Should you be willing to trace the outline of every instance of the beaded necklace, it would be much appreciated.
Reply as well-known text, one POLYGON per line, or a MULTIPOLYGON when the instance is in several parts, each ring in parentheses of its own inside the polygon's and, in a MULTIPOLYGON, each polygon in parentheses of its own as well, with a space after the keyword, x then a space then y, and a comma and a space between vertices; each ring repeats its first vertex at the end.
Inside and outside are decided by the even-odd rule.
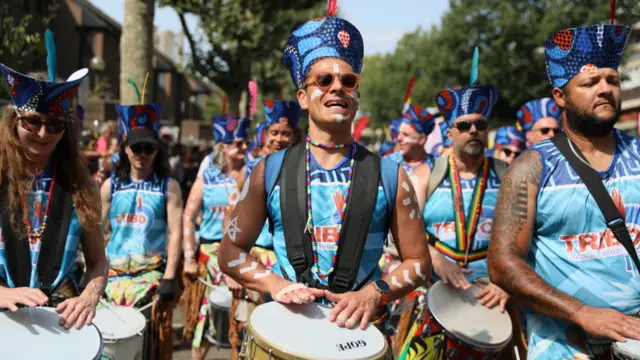
POLYGON ((48 193, 48 201, 45 213, 43 217, 42 224, 36 229, 33 228, 28 214, 28 210, 27 201, 25 201, 24 197, 22 198, 24 213, 24 219, 30 244, 34 244, 41 241, 41 239, 46 229, 48 217, 49 212, 52 201, 53 190, 55 185, 57 168, 54 164, 52 180, 48 193))
POLYGON ((351 186, 355 161, 356 143, 352 141, 348 144, 332 145, 321 144, 314 141, 307 137, 305 147, 306 162, 305 163, 307 196, 306 194, 307 222, 306 231, 308 231, 312 242, 313 260, 314 261, 312 270, 319 278, 327 278, 334 270, 337 259, 337 255, 339 247, 339 241, 346 212, 347 205, 350 197, 351 186), (350 157, 350 161, 346 192, 345 197, 340 214, 340 218, 337 225, 337 236, 334 245, 334 253, 328 273, 320 273, 317 249, 317 243, 315 235, 315 230, 312 217, 311 184, 311 156, 310 145, 325 149, 341 149, 351 145, 350 157))

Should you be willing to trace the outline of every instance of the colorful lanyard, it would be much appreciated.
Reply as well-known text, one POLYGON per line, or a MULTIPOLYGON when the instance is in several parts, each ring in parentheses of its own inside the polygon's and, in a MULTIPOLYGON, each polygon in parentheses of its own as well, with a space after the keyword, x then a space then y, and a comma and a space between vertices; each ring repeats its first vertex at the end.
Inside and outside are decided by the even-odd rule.
POLYGON ((348 144, 336 145, 327 145, 318 143, 313 141, 307 136, 305 147, 305 154, 306 188, 307 192, 306 199, 307 217, 308 217, 306 229, 309 233, 312 241, 313 263, 312 271, 320 278, 327 278, 333 272, 336 263, 339 246, 339 241, 345 216, 350 193, 355 161, 356 143, 352 142, 348 144), (315 229, 313 224, 312 213, 311 184, 311 156, 310 145, 326 149, 341 149, 351 145, 350 158, 350 166, 348 175, 347 186, 344 199, 340 213, 340 218, 337 225, 337 236, 334 245, 334 253, 328 273, 321 273, 319 266, 317 248, 317 243, 315 235, 315 229))
MULTIPOLYGON (((30 218, 29 218, 27 202, 24 198, 22 198, 24 213, 24 218, 25 224, 27 228, 28 239, 30 244, 34 244, 41 241, 43 234, 46 229, 48 217, 49 212, 52 201, 52 197, 55 184, 56 178, 57 167, 55 165, 53 169, 53 174, 51 184, 48 193, 48 201, 46 209, 41 224, 37 229, 33 228, 30 218)), ((35 203, 36 211, 36 216, 40 217, 41 213, 41 199, 36 199, 36 205, 35 203)))
POLYGON ((458 250, 465 251, 465 258, 463 266, 468 265, 468 254, 473 242, 474 237, 476 232, 482 205, 483 196, 485 191, 489 172, 489 158, 485 156, 480 173, 481 175, 476 182, 475 188, 473 193, 469 216, 465 220, 462 191, 462 188, 458 170, 456 166, 454 158, 451 156, 449 160, 450 169, 449 174, 451 185, 456 234, 456 239, 458 250))

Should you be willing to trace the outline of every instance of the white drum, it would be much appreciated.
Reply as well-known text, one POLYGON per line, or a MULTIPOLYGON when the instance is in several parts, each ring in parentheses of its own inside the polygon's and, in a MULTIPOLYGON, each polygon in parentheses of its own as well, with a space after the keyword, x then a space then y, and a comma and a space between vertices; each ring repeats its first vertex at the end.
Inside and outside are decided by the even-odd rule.
POLYGON ((342 328, 328 320, 331 308, 316 303, 303 305, 285 305, 275 302, 270 302, 259 306, 251 313, 247 327, 247 334, 242 348, 248 359, 318 359, 333 360, 384 359, 387 355, 388 346, 382 333, 373 326, 368 326, 366 330, 342 328))
POLYGON ((229 340, 230 321, 229 320, 229 311, 232 301, 232 294, 228 287, 223 285, 219 285, 211 289, 208 298, 211 309, 210 308, 215 324, 215 329, 216 335, 215 339, 207 339, 217 346, 227 348, 231 347, 229 340))
POLYGON ((104 349, 101 358, 103 360, 139 360, 143 359, 144 344, 144 333, 146 326, 146 319, 137 309, 123 306, 114 306, 110 308, 101 308, 96 311, 96 315, 93 322, 101 333, 104 340, 104 349))
POLYGON ((227 286, 222 285, 212 288, 208 297, 210 303, 215 306, 219 308, 225 309, 229 309, 231 306, 232 298, 232 294, 227 286))
POLYGON ((6 360, 44 359, 59 360, 88 360, 99 359, 102 352, 103 343, 100 333, 94 325, 85 326, 78 331, 74 327, 68 330, 59 325, 60 317, 53 308, 21 308, 15 313, 8 310, 0 313, 0 359, 6 360))
POLYGON ((623 343, 619 342, 615 342, 612 347, 612 351, 613 359, 622 360, 640 360, 640 341, 631 339, 627 339, 627 341, 623 343))

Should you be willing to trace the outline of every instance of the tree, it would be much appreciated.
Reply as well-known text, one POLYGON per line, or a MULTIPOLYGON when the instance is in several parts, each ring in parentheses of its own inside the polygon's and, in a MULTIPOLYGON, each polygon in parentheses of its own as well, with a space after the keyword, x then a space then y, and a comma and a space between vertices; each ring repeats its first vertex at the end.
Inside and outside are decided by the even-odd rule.
MULTIPOLYGON (((479 83, 496 85, 500 90, 500 99, 494 112, 495 117, 505 122, 513 122, 518 107, 528 100, 539 97, 550 96, 550 87, 546 76, 543 47, 545 42, 552 32, 566 28, 607 22, 609 13, 609 2, 600 0, 585 0, 578 2, 559 0, 450 0, 450 8, 441 19, 442 26, 432 28, 427 31, 419 29, 404 36, 393 53, 385 56, 367 57, 362 82, 362 108, 372 112, 373 120, 380 123, 399 116, 401 103, 410 77, 416 75, 417 79, 411 102, 424 106, 435 106, 434 99, 437 92, 446 87, 468 84, 473 48, 478 45, 480 52, 479 83), (373 87, 366 86, 370 82, 379 84, 373 87), (370 62, 374 63, 370 72, 370 62)), ((632 24, 638 21, 640 5, 636 0, 617 0, 617 24, 632 24)))
POLYGON ((191 48, 191 70, 200 75, 208 78, 222 88, 228 95, 228 107, 229 113, 239 114, 240 99, 250 80, 256 79, 263 94, 275 95, 280 93, 280 88, 285 71, 282 61, 282 49, 291 31, 297 26, 305 21, 324 14, 325 1, 318 0, 160 0, 161 5, 171 6, 177 13, 182 23, 183 30, 191 48), (187 27, 186 14, 195 15, 198 19, 198 33, 193 32, 187 27))
MULTIPOLYGON (((128 82, 128 78, 132 78, 141 88, 144 84, 146 74, 150 73, 149 81, 146 86, 147 89, 153 89, 153 84, 152 59, 154 46, 153 37, 153 23, 155 8, 155 0, 125 0, 125 6, 124 23, 122 27, 122 33, 120 41, 120 59, 121 63, 120 86, 120 98, 121 104, 138 104, 139 102, 136 92, 128 82)), ((148 100, 152 97, 145 96, 148 100)))

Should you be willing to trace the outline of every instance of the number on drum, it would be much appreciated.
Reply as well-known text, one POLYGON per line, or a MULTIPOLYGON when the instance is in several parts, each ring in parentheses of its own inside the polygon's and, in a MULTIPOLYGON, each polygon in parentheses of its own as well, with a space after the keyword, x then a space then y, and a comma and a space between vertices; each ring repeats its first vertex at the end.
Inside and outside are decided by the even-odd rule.
POLYGON ((357 341, 353 341, 335 345, 337 346, 339 351, 341 351, 350 350, 355 348, 366 347, 367 343, 363 340, 359 340, 357 341))

